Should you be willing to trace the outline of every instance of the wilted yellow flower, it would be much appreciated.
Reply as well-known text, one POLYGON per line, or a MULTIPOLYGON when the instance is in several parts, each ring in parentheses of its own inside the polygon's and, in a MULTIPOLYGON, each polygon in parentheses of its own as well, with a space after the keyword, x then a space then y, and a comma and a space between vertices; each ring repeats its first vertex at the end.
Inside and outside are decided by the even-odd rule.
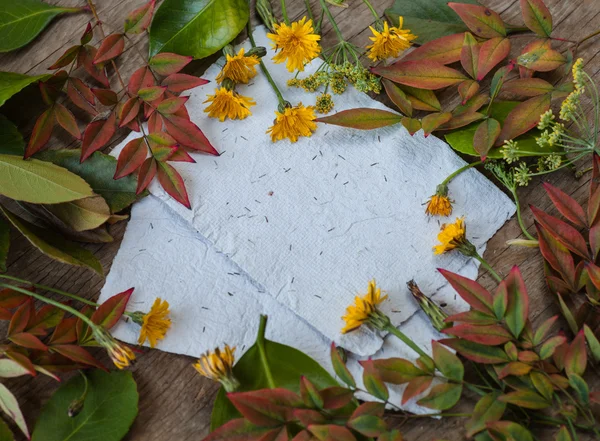
POLYGON ((354 304, 350 306, 346 309, 346 313, 342 318, 346 324, 342 330, 343 334, 354 330, 365 324, 370 324, 380 330, 384 324, 389 323, 388 318, 378 310, 377 306, 387 299, 387 295, 381 296, 381 290, 376 285, 375 280, 370 280, 367 294, 363 297, 356 296, 354 304))
POLYGON ((440 244, 434 247, 434 254, 437 255, 442 254, 457 248, 460 248, 469 243, 466 238, 466 228, 463 217, 459 217, 454 223, 442 225, 441 231, 437 237, 440 244))
POLYGON ((313 24, 312 20, 305 17, 299 21, 292 23, 291 26, 284 23, 274 25, 274 33, 268 33, 266 36, 274 42, 272 48, 279 51, 272 60, 276 63, 281 63, 286 61, 286 68, 291 72, 304 70, 304 65, 318 56, 321 49, 318 43, 320 36, 314 33, 313 24))
POLYGON ((169 313, 169 303, 158 298, 154 302, 149 312, 145 313, 138 311, 131 314, 132 320, 141 326, 138 342, 141 346, 147 339, 149 342, 151 347, 154 348, 159 340, 163 339, 171 325, 171 321, 168 317, 169 313))
POLYGON ((436 192, 429 200, 425 212, 426 214, 432 216, 449 216, 452 212, 453 208, 452 206, 452 202, 448 196, 448 189, 447 185, 442 184, 437 187, 436 192))
POLYGON ((415 281, 412 280, 407 283, 409 290, 423 311, 428 317, 433 327, 440 332, 444 329, 450 327, 451 323, 446 323, 445 321, 448 316, 440 307, 440 306, 425 295, 419 288, 415 281))
POLYGON ((96 326, 93 330, 93 335, 95 339, 100 345, 106 349, 112 361, 117 368, 122 369, 129 366, 131 362, 135 359, 135 355, 130 348, 118 342, 107 330, 100 326, 96 326))
POLYGON ((208 99, 204 103, 210 102, 211 103, 204 111, 208 113, 210 117, 217 118, 222 122, 227 118, 234 120, 237 119, 243 119, 251 115, 249 108, 257 103, 250 98, 240 95, 233 90, 229 90, 224 87, 215 90, 215 95, 208 95, 208 99))
POLYGON ((388 23, 384 21, 383 30, 379 31, 372 27, 369 27, 374 36, 369 38, 373 43, 365 48, 370 50, 368 56, 373 61, 383 60, 392 57, 398 57, 399 54, 410 47, 412 41, 418 37, 413 35, 410 30, 403 30, 403 17, 399 17, 399 27, 389 27, 388 23))
POLYGON ((212 352, 209 351, 202 355, 194 365, 194 368, 202 375, 214 381, 220 382, 224 387, 227 392, 231 392, 239 387, 239 383, 233 374, 233 367, 235 359, 234 355, 236 347, 231 348, 226 344, 222 351, 218 347, 212 352))
POLYGON ((226 77, 236 83, 240 83, 247 84, 257 73, 255 66, 259 64, 259 60, 256 55, 246 56, 244 48, 241 48, 237 55, 232 55, 226 54, 226 64, 216 78, 217 83, 221 84, 226 77))
POLYGON ((276 118, 273 126, 266 131, 271 134, 272 143, 287 137, 292 142, 296 142, 300 136, 310 137, 316 128, 314 106, 305 107, 300 103, 294 107, 286 107, 283 112, 275 111, 276 118))

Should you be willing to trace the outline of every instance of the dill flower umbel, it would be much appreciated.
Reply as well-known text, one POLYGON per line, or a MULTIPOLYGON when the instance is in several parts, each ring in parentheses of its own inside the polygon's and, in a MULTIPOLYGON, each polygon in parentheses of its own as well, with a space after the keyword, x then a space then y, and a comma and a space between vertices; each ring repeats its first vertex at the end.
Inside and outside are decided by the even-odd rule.
POLYGON ((226 54, 226 64, 216 78, 217 83, 221 84, 225 78, 228 78, 234 82, 237 83, 247 84, 251 79, 257 75, 257 71, 255 66, 259 64, 258 56, 245 54, 244 48, 241 48, 237 55, 226 54))
POLYGON ((217 118, 222 122, 227 118, 234 120, 237 119, 241 120, 251 115, 249 108, 257 103, 249 97, 242 96, 233 90, 228 90, 225 86, 215 90, 215 95, 208 95, 207 100, 203 103, 211 103, 204 111, 208 113, 210 117, 217 118))
POLYGON ((200 374, 214 381, 221 383, 227 392, 233 392, 239 387, 239 383, 233 374, 233 367, 235 359, 234 355, 236 348, 225 345, 223 350, 217 348, 212 352, 208 351, 199 358, 197 362, 193 366, 200 374))
POLYGON ((435 194, 431 196, 429 200, 425 211, 426 215, 433 216, 449 216, 452 212, 453 208, 452 206, 452 202, 448 196, 448 188, 446 184, 442 184, 437 187, 435 194))
POLYGON ((472 256, 475 251, 475 247, 466 239, 466 228, 464 220, 464 217, 459 217, 454 223, 442 225, 441 230, 437 237, 440 244, 434 247, 434 254, 437 255, 443 254, 456 249, 466 255, 472 256))
POLYGON ((129 366, 131 362, 135 359, 135 355, 130 348, 120 343, 104 328, 100 326, 96 326, 93 330, 93 336, 99 345, 105 348, 114 364, 117 368, 122 369, 129 366))
POLYGON ((292 23, 291 26, 284 23, 274 25, 274 33, 268 33, 267 37, 273 41, 273 48, 278 52, 273 59, 275 63, 281 63, 286 62, 286 68, 291 72, 304 70, 304 65, 318 56, 321 50, 318 43, 320 36, 314 33, 313 24, 312 20, 305 17, 299 21, 292 23))
POLYGON ((327 93, 319 94, 316 99, 316 103, 315 107, 317 112, 323 114, 327 114, 333 109, 334 105, 331 94, 327 93))
POLYGON ((169 313, 169 303, 158 298, 154 302, 149 312, 145 313, 138 311, 134 312, 131 316, 132 320, 141 326, 138 342, 140 345, 144 344, 147 339, 153 349, 156 346, 158 341, 163 339, 171 325, 171 321, 168 317, 169 313))
POLYGON ((382 296, 380 288, 377 287, 375 280, 370 280, 368 288, 368 292, 364 297, 355 296, 355 303, 346 309, 346 313, 342 318, 346 323, 341 333, 347 333, 356 329, 365 324, 381 330, 385 328, 390 323, 389 318, 379 311, 378 305, 387 299, 387 295, 382 296))
POLYGON ((399 17, 399 27, 389 27, 387 22, 383 22, 383 29, 377 30, 371 26, 370 29, 373 35, 370 39, 373 43, 365 48, 369 50, 368 57, 374 61, 383 60, 392 57, 398 57, 400 53, 407 49, 411 46, 412 41, 418 37, 413 35, 410 30, 403 30, 403 17, 399 17))
POLYGON ((294 107, 286 107, 282 111, 275 111, 276 118, 273 126, 266 131, 271 134, 272 143, 287 137, 292 142, 296 142, 300 136, 310 137, 316 128, 314 106, 305 107, 300 103, 294 107))

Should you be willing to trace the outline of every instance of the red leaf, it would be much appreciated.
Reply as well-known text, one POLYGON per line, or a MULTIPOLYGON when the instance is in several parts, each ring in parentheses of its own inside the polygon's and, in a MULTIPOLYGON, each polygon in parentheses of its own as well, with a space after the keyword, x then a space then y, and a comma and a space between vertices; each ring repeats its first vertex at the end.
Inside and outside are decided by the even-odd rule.
MULTIPOLYGON (((203 439, 203 441, 264 441, 264 437, 267 437, 273 429, 257 426, 248 421, 244 418, 238 418, 229 421, 210 433, 210 434, 203 439)), ((301 438, 300 441, 310 441, 310 438, 308 439, 301 438)))
POLYGON ((191 209, 189 198, 186 190, 184 181, 178 172, 170 165, 164 162, 160 162, 157 169, 158 179, 164 190, 176 200, 189 209, 191 209))
POLYGON ((456 70, 445 66, 441 64, 427 60, 420 60, 416 61, 402 61, 389 66, 380 66, 370 69, 374 73, 397 83, 417 88, 433 90, 440 89, 463 81, 467 79, 463 74, 456 70))
POLYGON ((527 27, 534 32, 542 37, 550 37, 553 25, 552 21, 552 17, 550 12, 542 0, 520 0, 520 4, 524 21, 527 27))
POLYGON ((9 288, 0 289, 0 307, 11 309, 19 306, 26 302, 30 297, 27 295, 20 293, 9 288))
POLYGON ((383 110, 367 108, 358 108, 356 109, 351 109, 338 112, 334 115, 317 118, 316 121, 319 122, 357 129, 364 130, 371 130, 396 124, 401 121, 403 115, 383 110))
POLYGON ((140 167, 145 160, 148 152, 146 144, 143 137, 132 139, 127 143, 120 153, 118 159, 114 179, 119 179, 132 173, 140 167))
MULTIPOLYGON (((462 104, 465 105, 469 100, 475 96, 480 89, 480 86, 478 82, 471 80, 466 80, 459 84, 458 89, 459 94, 462 99, 462 104)), ((476 109, 472 111, 479 110, 476 109)))
POLYGON ((65 312, 60 308, 50 305, 45 305, 31 316, 27 326, 26 331, 35 335, 40 335, 44 336, 47 334, 47 330, 56 326, 60 323, 64 316, 65 312))
POLYGON ((67 94, 72 103, 81 109, 95 117, 98 113, 94 106, 95 101, 95 97, 90 88, 77 78, 70 78, 67 84, 67 94))
POLYGON ((286 422, 291 421, 293 416, 293 408, 302 405, 302 400, 295 393, 283 388, 276 388, 274 389, 267 389, 248 392, 229 393, 227 396, 231 402, 242 415, 250 422, 257 425, 270 427, 279 426, 286 422))
POLYGON ((383 417, 385 412, 385 406, 383 403, 375 402, 364 402, 357 407, 354 411, 350 417, 350 419, 356 418, 360 416, 367 415, 371 415, 381 417, 383 417))
POLYGON ((88 44, 91 40, 93 36, 93 29, 90 21, 88 23, 84 32, 80 38, 80 45, 84 45, 88 44))
POLYGON ((480 326, 468 324, 463 324, 442 330, 443 333, 488 346, 494 346, 506 343, 512 339, 511 335, 502 325, 488 325, 480 326))
POLYGON ((5 354, 6 356, 19 364, 23 367, 28 370, 28 371, 32 376, 36 376, 37 373, 33 364, 29 358, 19 352, 8 350, 5 354))
POLYGON ((31 349, 45 351, 49 349, 40 339, 31 333, 22 332, 10 336, 9 339, 12 342, 20 346, 31 349))
POLYGON ((409 400, 422 393, 429 388, 433 380, 433 376, 421 376, 413 379, 408 383, 404 391, 402 398, 402 405, 406 404, 409 400))
POLYGON ((467 32, 464 34, 464 38, 463 45, 461 51, 460 57, 460 61, 463 68, 472 78, 477 79, 478 66, 479 62, 480 50, 480 45, 471 33, 467 32))
POLYGON ((195 76, 184 74, 172 74, 167 77, 162 81, 161 85, 166 86, 169 91, 177 93, 203 85, 209 83, 209 81, 195 76))
POLYGON ((545 80, 538 78, 521 78, 505 83, 502 89, 505 93, 518 96, 519 97, 533 97, 546 94, 551 92, 554 90, 554 86, 545 80))
POLYGON ((575 374, 581 376, 585 373, 587 362, 587 354, 584 330, 582 329, 577 335, 570 345, 566 353, 564 362, 565 364, 565 370, 568 376, 575 374))
POLYGON ((168 133, 180 144, 186 147, 213 155, 219 155, 217 151, 211 144, 202 131, 193 123, 187 119, 173 115, 169 115, 162 118, 168 133))
POLYGON ((433 112, 443 110, 440 103, 434 92, 430 90, 420 89, 404 85, 400 86, 400 87, 407 97, 411 103, 413 108, 417 110, 433 111, 433 112))
POLYGON ((498 323, 498 319, 494 316, 474 310, 470 310, 447 317, 444 321, 447 323, 465 323, 475 325, 492 325, 498 323))
POLYGON ((130 78, 128 85, 128 90, 131 95, 137 95, 139 89, 153 86, 155 83, 154 78, 151 72, 148 67, 144 66, 135 71, 130 78))
POLYGON ((562 215, 574 224, 580 227, 584 227, 587 226, 587 219, 583 208, 570 196, 561 190, 544 181, 543 185, 548 195, 555 206, 562 215))
MULTIPOLYGON (((375 397, 383 401, 387 401, 389 397, 389 391, 378 368, 373 360, 370 359, 359 362, 363 369, 363 383, 367 392, 368 392, 375 397)), ((385 361, 391 361, 390 359, 385 361)))
POLYGON ((100 103, 106 106, 113 106, 118 103, 118 99, 117 95, 113 90, 108 89, 90 88, 91 91, 96 97, 100 103))
MULTIPOLYGON (((587 212, 589 225, 595 226, 598 215, 600 212, 600 187, 594 190, 590 195, 588 202, 588 207, 587 212)), ((593 182, 596 178, 592 177, 592 182, 591 187, 595 185, 593 182)))
POLYGON ((486 290, 478 283, 465 277, 453 273, 443 269, 439 269, 440 272, 463 299, 474 309, 486 313, 493 313, 493 298, 490 292, 486 290))
POLYGON ((458 115, 456 115, 447 123, 439 127, 438 130, 453 130, 457 128, 463 127, 480 120, 486 117, 484 114, 476 112, 468 112, 458 115))
POLYGON ((106 62, 119 56, 123 52, 125 43, 124 36, 123 34, 112 34, 104 38, 94 58, 93 63, 95 65, 106 62))
POLYGON ((8 309, 1 307, 0 308, 0 320, 11 320, 12 316, 12 314, 8 309))
POLYGON ((460 17, 467 27, 476 35, 483 38, 489 38, 502 37, 506 36, 506 30, 503 21, 497 13, 485 7, 476 5, 450 2, 448 6, 454 10, 460 17))
POLYGON ((308 429, 318 441, 356 441, 356 439, 352 433, 345 427, 331 424, 329 425, 312 425, 308 427, 308 429))
POLYGON ((517 57, 517 63, 522 66, 531 70, 541 72, 545 72, 554 70, 566 63, 566 58, 556 50, 544 47, 540 47, 517 57))
POLYGON ((557 240, 570 250, 585 259, 589 259, 589 251, 584 238, 575 228, 563 221, 547 214, 534 206, 530 206, 532 212, 536 221, 540 224, 557 240))
POLYGON ((421 129, 421 121, 415 118, 413 118, 403 117, 401 121, 402 126, 408 131, 411 136, 412 136, 421 129))
POLYGON ((81 46, 72 46, 65 51, 58 59, 55 63, 48 67, 48 70, 53 70, 61 68, 66 66, 73 62, 77 57, 81 46))
POLYGON ((50 108, 43 112, 37 120, 32 131, 32 133, 25 151, 24 157, 28 158, 43 148, 49 140, 51 136, 55 121, 55 117, 53 108, 50 108))
POLYGON ((536 228, 538 233, 538 239, 541 253, 544 258, 553 269, 559 273, 564 281, 568 284, 571 289, 576 291, 575 286, 575 266, 573 258, 567 248, 556 239, 540 224, 536 224, 536 228))
POLYGON ((323 398, 323 409, 338 409, 342 408, 351 403, 354 398, 354 394, 353 390, 345 388, 335 386, 324 389, 320 391, 321 395, 323 398))
POLYGON ((152 0, 144 5, 130 12, 127 17, 125 21, 124 28, 124 32, 134 34, 139 34, 147 29, 151 22, 156 0, 152 0))
POLYGON ((103 327, 106 329, 110 329, 115 326, 125 311, 128 302, 135 288, 131 288, 123 292, 112 296, 99 306, 94 312, 91 317, 91 319, 94 323, 103 327))
POLYGON ((166 91, 166 87, 162 86, 150 86, 152 87, 142 88, 138 90, 138 96, 146 102, 152 102, 162 97, 165 91, 166 91))
POLYGON ((59 354, 73 361, 86 365, 95 367, 103 370, 108 371, 102 364, 98 361, 85 349, 77 345, 65 344, 57 345, 50 346, 51 351, 59 354))
POLYGON ((75 342, 77 340, 76 327, 75 327, 77 320, 75 317, 68 317, 70 318, 63 319, 55 328, 53 333, 50 338, 50 344, 56 345, 59 344, 66 344, 75 342))
POLYGON ((140 109, 140 100, 136 97, 130 97, 121 108, 119 114, 119 120, 120 122, 119 127, 124 127, 137 117, 139 113, 140 109))
POLYGON ((96 55, 97 51, 93 46, 85 46, 83 50, 80 50, 78 58, 78 66, 83 66, 87 73, 100 83, 105 87, 110 87, 109 81, 104 66, 94 64, 93 60, 96 55))
POLYGON ((326 422, 326 418, 318 411, 311 409, 293 409, 293 417, 299 421, 305 427, 312 424, 322 424, 326 422))
POLYGON ((450 112, 446 112, 442 113, 435 113, 429 114, 422 118, 421 123, 421 127, 423 130, 425 137, 429 136, 432 132, 436 130, 441 126, 447 123, 451 120, 453 116, 450 112))
POLYGON ((29 321, 31 316, 34 312, 33 303, 29 298, 28 301, 23 304, 15 311, 9 324, 7 334, 9 337, 20 333, 24 331, 29 321))
POLYGON ((77 139, 81 139, 81 134, 77 125, 74 115, 65 107, 59 103, 55 103, 55 114, 56 120, 61 127, 62 127, 74 137, 77 139))
POLYGON ((525 284, 518 266, 514 266, 506 279, 506 285, 508 296, 508 303, 504 318, 506 325, 510 330, 517 339, 524 329, 527 322, 529 311, 529 298, 526 289, 525 284))
POLYGON ((400 358, 391 358, 387 359, 372 360, 366 366, 375 370, 377 374, 384 382, 394 384, 404 384, 416 377, 421 376, 425 373, 410 361, 400 358))
POLYGON ((413 110, 412 104, 402 89, 397 85, 391 81, 384 78, 382 81, 386 93, 390 99, 398 108, 402 113, 408 116, 412 116, 413 110))
POLYGON ((189 97, 174 97, 168 98, 159 103, 157 107, 157 111, 163 114, 173 114, 176 112, 188 101, 189 97))
POLYGON ((193 60, 193 57, 189 56, 184 56, 173 53, 160 53, 149 59, 149 67, 156 73, 163 76, 168 76, 177 73, 193 60))
POLYGON ((180 162, 195 163, 196 161, 186 152, 184 148, 180 147, 179 147, 169 156, 168 160, 174 162, 180 162))
POLYGON ((457 351, 461 355, 470 360, 484 364, 498 364, 510 361, 504 351, 498 347, 488 346, 477 343, 454 338, 452 339, 442 339, 439 342, 457 351))
POLYGON ((106 120, 98 120, 91 123, 87 126, 84 132, 82 144, 81 162, 85 161, 92 154, 106 145, 110 141, 116 130, 116 117, 114 112, 111 112, 106 120))
POLYGON ((67 72, 63 70, 54 73, 49 79, 45 81, 39 82, 39 86, 43 101, 49 106, 53 105, 56 101, 60 95, 60 93, 64 86, 68 78, 67 72))
POLYGON ((157 161, 152 157, 146 159, 140 168, 138 176, 138 182, 136 192, 136 194, 141 194, 148 186, 154 178, 157 172, 157 161))
POLYGON ((460 33, 446 36, 430 41, 415 49, 403 57, 401 61, 406 61, 427 60, 432 61, 446 65, 459 61, 461 56, 461 52, 463 45, 464 37, 464 33, 460 33))
POLYGON ((501 126, 499 122, 492 118, 488 118, 479 125, 475 132, 473 140, 473 146, 476 152, 479 153, 483 160, 485 159, 490 149, 492 148, 501 132, 501 126))
POLYGON ((478 63, 477 76, 477 80, 480 81, 497 65, 509 55, 511 46, 510 40, 507 38, 497 37, 482 43, 478 63))
POLYGON ((551 99, 549 95, 541 95, 530 99, 517 105, 509 114, 505 120, 501 133, 496 144, 497 145, 503 144, 505 140, 513 139, 537 126, 540 116, 550 108, 551 103, 551 99))

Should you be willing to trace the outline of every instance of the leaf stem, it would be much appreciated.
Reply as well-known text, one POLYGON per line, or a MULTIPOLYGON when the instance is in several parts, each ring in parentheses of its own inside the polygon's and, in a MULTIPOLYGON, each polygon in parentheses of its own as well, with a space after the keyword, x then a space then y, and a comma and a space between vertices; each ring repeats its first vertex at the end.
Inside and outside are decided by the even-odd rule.
POLYGON ((287 11, 286 2, 285 0, 282 0, 280 1, 281 5, 282 13, 284 20, 284 21, 289 27, 290 23, 290 22, 287 11))
POLYGON ((319 0, 322 8, 326 15, 327 15, 330 22, 340 42, 345 42, 345 40, 332 14, 331 13, 329 8, 325 1, 326 0, 319 0))
POLYGON ((502 281, 502 279, 486 260, 478 253, 475 253, 474 257, 498 282, 502 281))
POLYGON ((264 315, 260 315, 260 319, 258 333, 256 341, 256 344, 259 351, 260 358, 264 368, 267 381, 269 388, 273 389, 277 387, 272 373, 269 365, 265 347, 265 334, 268 316, 264 315))
POLYGON ((580 46, 581 44, 590 39, 598 35, 600 35, 600 29, 588 35, 582 39, 578 41, 576 47, 580 46))
POLYGON ((470 168, 483 164, 482 160, 476 162, 470 163, 458 169, 449 175, 440 185, 446 185, 450 183, 454 178, 470 168))
POLYGON ((380 19, 379 15, 377 13, 372 5, 369 0, 363 0, 363 2, 369 9, 376 21, 379 21, 380 19))
POLYGON ((515 202, 516 208, 517 219, 520 227, 523 233, 528 239, 533 240, 537 240, 535 237, 528 232, 524 224, 522 217, 521 209, 516 189, 513 187, 514 188, 509 188, 512 194, 514 202, 515 202))
POLYGON ((426 353, 407 336, 389 322, 384 329, 398 338, 404 343, 416 352, 416 353, 425 358, 431 360, 431 357, 426 353))

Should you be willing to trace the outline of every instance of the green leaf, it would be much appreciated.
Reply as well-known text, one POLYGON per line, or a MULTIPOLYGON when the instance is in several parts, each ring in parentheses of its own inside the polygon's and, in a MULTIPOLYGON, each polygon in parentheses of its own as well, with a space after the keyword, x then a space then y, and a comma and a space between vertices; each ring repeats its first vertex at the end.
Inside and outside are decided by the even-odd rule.
POLYGON ((4 384, 0 383, 0 407, 5 414, 11 418, 25 435, 29 438, 29 433, 28 428, 18 403, 15 397, 10 391, 4 384))
MULTIPOLYGON (((416 43, 421 44, 446 36, 467 31, 467 27, 453 10, 447 6, 448 0, 395 0, 394 5, 386 10, 385 13, 390 20, 395 26, 398 22, 401 15, 404 19, 404 28, 409 29, 417 36, 416 43)), ((463 3, 478 5, 480 3, 475 0, 463 0, 463 3)))
MULTIPOLYGON (((461 153, 473 156, 480 156, 475 150, 473 143, 475 133, 480 123, 476 122, 462 128, 451 132, 445 135, 446 141, 450 144, 452 148, 461 153)), ((539 131, 535 129, 515 138, 520 150, 530 152, 541 152, 542 148, 537 143, 535 138, 539 135, 539 131)), ((521 103, 513 101, 497 101, 492 104, 490 117, 502 123, 513 109, 521 103)), ((485 157, 492 159, 499 159, 503 157, 501 148, 492 148, 485 157)), ((543 147, 544 151, 548 151, 549 147, 543 147)), ((524 153, 523 156, 529 156, 524 153)))
POLYGON ((0 218, 0 272, 5 272, 7 269, 7 265, 6 267, 10 243, 10 231, 9 224, 5 220, 0 218))
POLYGON ((443 374, 445 378, 458 382, 462 382, 464 375, 464 366, 458 357, 438 342, 433 340, 432 345, 432 353, 435 364, 439 371, 443 374))
POLYGON ((94 439, 102 439, 102 441, 119 441, 125 436, 138 413, 138 393, 136 384, 130 371, 119 371, 108 373, 98 370, 86 371, 89 383, 89 387, 82 411, 76 417, 69 417, 67 411, 70 404, 81 396, 84 388, 84 381, 80 374, 76 376, 59 388, 44 406, 36 424, 31 441, 88 441, 94 439))
POLYGON ((103 224, 110 218, 111 214, 109 206, 101 196, 96 195, 91 197, 63 203, 59 204, 45 205, 45 208, 57 217, 63 222, 78 232, 95 229, 103 224))
POLYGON ((92 189, 82 178, 66 169, 53 164, 35 159, 24 160, 23 158, 12 155, 6 155, 0 154, 0 193, 14 200, 35 203, 42 203, 51 204, 71 201, 88 197, 93 195, 92 189))
POLYGON ((471 438, 476 434, 486 429, 486 424, 491 421, 497 421, 501 419, 504 414, 506 407, 506 403, 497 400, 501 393, 498 392, 492 392, 482 397, 476 404, 471 418, 464 424, 467 431, 467 437, 471 438))
POLYGON ((556 436, 555 441, 572 441, 572 438, 566 426, 562 426, 556 436))
MULTIPOLYGON (((600 342, 591 329, 588 325, 584 325, 584 331, 587 342, 589 346, 590 352, 596 362, 600 362, 600 342)), ((1 245, 0 247, 0 257, 1 255, 1 245)))
POLYGON ((18 218, 0 205, 0 210, 8 219, 27 239, 32 244, 43 253, 54 259, 67 264, 86 267, 91 269, 102 276, 103 274, 103 269, 101 264, 95 256, 89 251, 72 242, 66 240, 59 235, 52 232, 36 226, 18 218))
POLYGON ((172 52, 181 55, 189 55, 198 59, 206 57, 216 52, 235 38, 244 28, 249 18, 249 9, 247 1, 243 0, 165 0, 156 11, 150 30, 150 57, 160 52, 172 52))
POLYGON ((550 37, 553 26, 553 20, 550 12, 542 0, 520 0, 520 4, 524 21, 527 27, 541 37, 550 37))
POLYGON ((29 85, 35 82, 47 79, 51 76, 47 74, 35 76, 30 76, 22 74, 10 72, 0 72, 0 106, 4 105, 5 102, 14 95, 29 85))
POLYGON ((336 125, 351 128, 365 130, 371 130, 396 124, 401 121, 402 115, 384 110, 365 108, 356 108, 342 111, 332 115, 315 119, 318 122, 336 125))
POLYGON ((545 398, 533 391, 525 389, 507 393, 499 397, 498 400, 506 403, 513 404, 526 409, 543 409, 550 407, 551 403, 545 399, 545 398))
POLYGON ((460 398, 462 393, 462 384, 443 383, 433 387, 429 393, 416 404, 437 410, 447 410, 454 406, 460 398))
POLYGON ((574 390, 579 401, 587 408, 590 404, 590 394, 589 387, 584 379, 580 376, 573 373, 569 375, 569 384, 574 390))
POLYGON ((24 153, 25 143, 22 136, 15 125, 3 115, 0 113, 0 154, 7 154, 19 156, 23 156, 24 153))
MULTIPOLYGON (((262 316, 256 343, 239 359, 233 368, 233 373, 241 385, 238 391, 250 391, 269 388, 285 388, 296 393, 300 393, 300 378, 304 376, 319 389, 335 386, 339 386, 333 377, 315 361, 305 354, 291 347, 267 340, 263 337, 266 325, 266 317, 262 316)), ((222 387, 217 394, 211 418, 211 432, 234 418, 239 418, 240 414, 227 398, 225 391, 222 387)))
POLYGON ((58 14, 78 12, 83 8, 67 8, 50 5, 38 0, 19 0, 17 1, 6 1, 0 2, 0 52, 6 52, 17 49, 26 45, 32 41, 58 14))
POLYGON ((116 213, 124 209, 137 200, 136 190, 137 184, 135 176, 129 176, 116 180, 112 179, 116 170, 117 160, 111 156, 98 152, 94 152, 85 162, 80 163, 81 149, 75 149, 73 150, 63 150, 45 151, 35 156, 45 161, 49 161, 59 166, 63 167, 80 176, 87 181, 92 188, 94 192, 102 196, 108 204, 112 213, 116 213))
POLYGON ((7 424, 1 419, 0 420, 0 440, 3 441, 14 441, 14 437, 13 434, 7 424))

